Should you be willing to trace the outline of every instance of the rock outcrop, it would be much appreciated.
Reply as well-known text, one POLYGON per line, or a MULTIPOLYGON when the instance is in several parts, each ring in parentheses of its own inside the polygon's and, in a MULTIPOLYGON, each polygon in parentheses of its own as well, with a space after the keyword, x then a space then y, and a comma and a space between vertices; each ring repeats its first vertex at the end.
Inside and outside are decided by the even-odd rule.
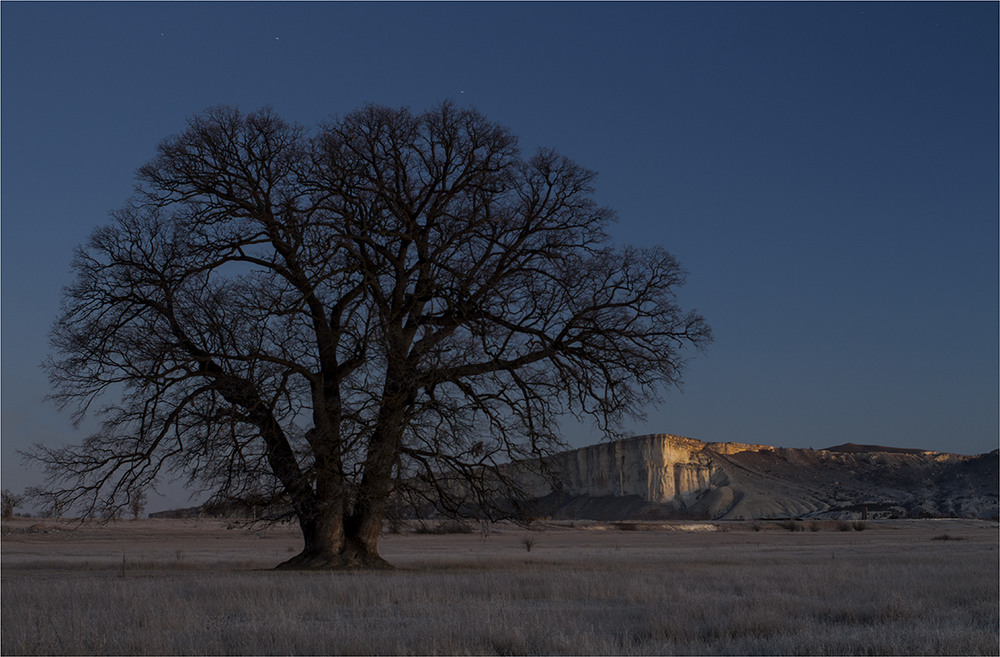
POLYGON ((537 513, 555 518, 630 519, 700 518, 713 519, 813 517, 833 518, 878 517, 997 517, 1000 455, 997 451, 976 457, 906 449, 848 444, 824 450, 777 448, 768 446, 736 443, 710 443, 668 434, 655 434, 599 444, 562 453, 548 459, 546 465, 553 475, 551 484, 541 477, 525 475, 524 481, 529 495, 537 500, 537 513))

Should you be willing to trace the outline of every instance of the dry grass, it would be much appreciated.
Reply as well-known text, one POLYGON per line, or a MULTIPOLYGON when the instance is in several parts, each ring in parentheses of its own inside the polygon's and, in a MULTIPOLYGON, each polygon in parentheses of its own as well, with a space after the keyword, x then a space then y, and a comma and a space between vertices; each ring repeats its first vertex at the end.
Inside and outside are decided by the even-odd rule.
POLYGON ((75 535, 5 535, 3 543, 2 650, 4 654, 961 654, 999 654, 997 524, 957 521, 871 522, 866 532, 786 532, 773 525, 755 533, 749 523, 728 525, 729 531, 671 531, 666 528, 624 534, 613 529, 551 528, 532 533, 533 550, 525 552, 523 531, 510 529, 489 534, 385 536, 384 555, 401 568, 394 572, 296 573, 253 570, 286 558, 295 534, 279 528, 258 536, 208 527, 173 540, 140 540, 141 525, 115 527, 90 529, 75 535), (221 556, 215 562, 197 546, 206 542, 221 556), (931 540, 945 530, 962 541, 931 540))

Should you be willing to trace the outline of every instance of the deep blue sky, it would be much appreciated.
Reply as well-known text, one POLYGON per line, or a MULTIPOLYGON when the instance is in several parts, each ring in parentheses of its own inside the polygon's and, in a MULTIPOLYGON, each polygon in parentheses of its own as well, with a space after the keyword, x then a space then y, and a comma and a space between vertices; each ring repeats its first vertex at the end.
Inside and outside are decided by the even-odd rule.
MULTIPOLYGON (((668 3, 358 4, 336 3, 4 3, 0 7, 2 82, 2 486, 18 490, 40 477, 23 469, 14 451, 38 440, 55 444, 84 438, 54 406, 41 402, 48 385, 40 369, 74 247, 127 199, 136 169, 151 157, 159 140, 184 128, 185 118, 214 104, 234 104, 247 111, 271 104, 284 117, 310 126, 370 101, 422 110, 448 97, 475 107, 519 134, 524 151, 548 145, 599 173, 598 198, 618 211, 617 242, 665 245, 691 272, 681 301, 702 311, 714 328, 716 342, 691 361, 682 392, 672 392, 636 431, 677 433, 709 441, 741 441, 818 448, 850 441, 976 454, 998 447, 998 5, 994 3, 668 3)), ((595 439, 586 428, 572 427, 568 440, 580 446, 595 439)))

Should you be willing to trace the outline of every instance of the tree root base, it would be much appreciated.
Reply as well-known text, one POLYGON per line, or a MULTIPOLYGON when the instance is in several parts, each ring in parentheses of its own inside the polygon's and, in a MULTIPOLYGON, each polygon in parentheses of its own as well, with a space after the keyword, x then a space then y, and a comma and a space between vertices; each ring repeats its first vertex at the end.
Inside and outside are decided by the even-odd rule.
POLYGON ((276 566, 275 570, 391 570, 395 568, 377 554, 349 554, 344 552, 336 553, 307 553, 303 552, 276 566))

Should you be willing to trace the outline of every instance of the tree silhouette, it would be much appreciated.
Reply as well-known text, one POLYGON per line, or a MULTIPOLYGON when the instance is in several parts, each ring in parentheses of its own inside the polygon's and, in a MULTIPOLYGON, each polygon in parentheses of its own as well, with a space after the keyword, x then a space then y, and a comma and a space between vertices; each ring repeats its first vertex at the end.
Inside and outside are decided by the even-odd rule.
POLYGON ((681 377, 683 348, 707 345, 711 333, 701 315, 679 309, 674 293, 685 274, 673 257, 660 248, 613 248, 604 230, 614 213, 594 202, 592 173, 549 149, 522 158, 512 133, 472 110, 445 103, 423 114, 371 105, 309 132, 266 109, 248 114, 220 106, 191 119, 185 131, 162 142, 156 158, 139 170, 136 194, 76 254, 63 310, 53 329, 54 357, 47 363, 56 401, 81 418, 97 403, 104 422, 81 446, 52 448, 37 444, 28 457, 46 464, 49 497, 107 507, 124 504, 166 472, 181 473, 220 500, 253 496, 286 501, 304 533, 304 550, 283 565, 302 568, 384 566, 376 546, 391 500, 428 504, 445 513, 493 515, 512 511, 519 479, 506 462, 536 463, 561 445, 556 421, 567 413, 593 420, 608 436, 681 377))
POLYGON ((140 489, 132 492, 130 499, 128 501, 128 507, 132 514, 133 520, 138 520, 143 511, 145 510, 147 499, 146 493, 140 489))
POLYGON ((2 507, 2 517, 6 519, 13 518, 15 510, 25 502, 28 497, 24 494, 18 494, 14 493, 9 489, 4 489, 0 495, 0 507, 2 507))

